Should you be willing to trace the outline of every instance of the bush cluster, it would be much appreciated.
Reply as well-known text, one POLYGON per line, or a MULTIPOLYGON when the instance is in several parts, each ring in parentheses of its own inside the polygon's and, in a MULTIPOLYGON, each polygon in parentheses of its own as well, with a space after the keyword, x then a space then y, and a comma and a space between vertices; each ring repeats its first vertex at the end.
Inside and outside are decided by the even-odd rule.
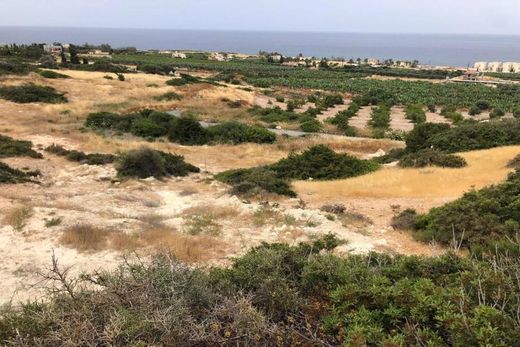
POLYGON ((0 135, 0 158, 26 156, 39 159, 44 158, 41 154, 33 150, 32 147, 33 145, 31 141, 16 140, 8 136, 0 135))
POLYGON ((23 171, 9 167, 7 164, 0 162, 0 184, 12 184, 30 182, 34 182, 33 178, 40 175, 40 171, 23 171))
POLYGON ((434 166, 452 168, 459 168, 467 166, 467 163, 465 159, 459 156, 451 154, 447 154, 443 152, 433 149, 423 149, 416 152, 411 153, 407 154, 400 158, 399 165, 400 167, 409 168, 421 168, 430 166, 434 166))
POLYGON ((379 129, 388 129, 390 126, 391 117, 390 116, 390 107, 389 107, 385 105, 381 105, 372 108, 371 118, 369 122, 369 125, 374 128, 379 129))
POLYGON ((142 148, 123 153, 116 164, 119 178, 146 178, 153 177, 158 179, 169 176, 186 176, 190 173, 195 173, 200 172, 200 169, 190 164, 185 162, 182 156, 172 154, 151 149, 143 146, 142 148))
POLYGON ((63 74, 50 70, 41 70, 39 73, 39 75, 45 78, 50 79, 65 79, 70 78, 70 76, 63 74))
POLYGON ((83 152, 75 150, 68 150, 63 147, 59 145, 53 144, 44 150, 48 152, 56 155, 65 157, 67 160, 72 161, 79 162, 83 164, 92 165, 104 165, 112 163, 117 159, 117 155, 95 153, 87 154, 83 152))
POLYGON ((160 101, 169 101, 180 100, 182 99, 182 95, 179 94, 174 92, 167 92, 165 93, 154 97, 155 100, 160 101))
POLYGON ((67 99, 64 94, 56 91, 53 87, 47 86, 43 86, 32 84, 26 84, 19 86, 0 86, 0 97, 7 100, 18 103, 28 103, 39 102, 56 104, 59 103, 66 103, 67 99))
POLYGON ((190 84, 199 83, 200 79, 196 77, 186 74, 181 74, 180 78, 171 79, 167 81, 166 80, 166 84, 170 86, 182 86, 190 84))
POLYGON ((412 105, 408 105, 405 110, 405 117, 409 120, 414 123, 422 123, 426 122, 426 114, 424 110, 423 105, 418 104, 414 104, 412 105))
POLYGON ((365 160, 361 160, 346 154, 337 154, 325 145, 319 145, 310 148, 300 154, 291 154, 286 158, 279 161, 271 165, 248 169, 231 170, 219 174, 215 177, 221 181, 229 184, 233 186, 233 192, 237 194, 248 195, 252 195, 262 192, 267 192, 290 196, 295 196, 295 193, 290 189, 289 180, 305 180, 309 179, 324 180, 336 179, 359 176, 379 169, 379 165, 373 162, 365 160))
POLYGON ((520 339, 520 324, 517 316, 520 303, 520 290, 517 284, 517 259, 504 257, 493 261, 470 259, 449 254, 437 257, 393 256, 373 253, 366 255, 335 256, 330 252, 341 242, 332 235, 308 244, 290 246, 282 244, 262 245, 235 259, 230 267, 205 270, 179 263, 166 256, 158 256, 147 262, 126 262, 116 270, 83 276, 82 280, 64 288, 58 284, 46 300, 26 303, 20 308, 6 307, 0 317, 0 339, 9 345, 56 345, 66 341, 71 345, 90 345, 137 346, 154 345, 177 346, 496 346, 515 346, 520 339))
POLYGON ((19 61, 15 60, 9 61, 0 61, 0 76, 5 75, 25 75, 33 71, 37 68, 33 65, 29 64, 19 61))
POLYGON ((350 128, 349 125, 349 120, 354 117, 356 116, 360 109, 360 107, 357 103, 353 102, 352 102, 347 110, 341 111, 337 113, 334 117, 330 119, 330 123, 335 125, 341 130, 346 131, 350 128))
POLYGON ((167 136, 170 141, 179 143, 185 145, 201 145, 215 143, 224 143, 237 144, 246 142, 259 143, 273 143, 276 139, 276 135, 264 128, 257 126, 251 126, 242 124, 235 122, 228 122, 206 128, 202 127, 200 123, 194 118, 189 116, 185 116, 178 118, 167 113, 159 112, 151 110, 144 110, 137 113, 124 115, 121 116, 116 114, 103 112, 90 114, 87 118, 85 126, 94 129, 101 129, 124 132, 128 132, 136 136, 153 139, 158 137, 167 136))
MULTIPOLYGON (((504 183, 484 188, 478 191, 470 191, 457 200, 440 207, 432 209, 429 213, 419 216, 415 222, 418 237, 423 240, 433 240, 448 245, 456 244, 479 252, 483 248, 493 253, 496 248, 507 244, 511 245, 511 240, 517 240, 520 235, 520 209, 519 205, 520 187, 520 172, 517 171, 509 176, 508 180, 504 183)), ((517 244, 514 251, 520 256, 520 248, 517 244)))

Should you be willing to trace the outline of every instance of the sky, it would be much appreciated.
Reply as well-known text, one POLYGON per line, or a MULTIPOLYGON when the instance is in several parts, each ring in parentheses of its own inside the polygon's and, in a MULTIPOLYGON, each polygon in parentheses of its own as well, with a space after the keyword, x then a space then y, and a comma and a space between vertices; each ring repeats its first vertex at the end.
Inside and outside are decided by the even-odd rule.
POLYGON ((392 33, 423 33, 500 34, 520 35, 520 21, 518 17, 520 10, 520 0, 80 0, 79 0, 0 0, 0 26, 42 26, 128 28, 231 30, 280 31, 347 32, 392 33))

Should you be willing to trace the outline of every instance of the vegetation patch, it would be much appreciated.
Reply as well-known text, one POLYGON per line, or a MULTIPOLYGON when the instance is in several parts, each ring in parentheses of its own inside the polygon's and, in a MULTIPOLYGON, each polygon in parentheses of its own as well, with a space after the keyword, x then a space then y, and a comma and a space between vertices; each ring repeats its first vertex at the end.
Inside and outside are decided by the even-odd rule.
POLYGON ((195 173, 200 172, 199 168, 185 162, 182 156, 172 154, 154 150, 144 147, 122 154, 116 166, 118 172, 118 176, 122 178, 140 178, 142 179, 150 177, 161 178, 169 176, 186 176, 190 173, 195 173))
POLYGON ((516 171, 510 175, 506 182, 476 191, 470 191, 458 200, 437 208, 432 209, 429 213, 419 216, 415 222, 418 237, 422 240, 434 240, 443 244, 469 248, 476 253, 485 250, 494 253, 497 248, 509 246, 508 251, 513 251, 520 255, 520 248, 512 242, 519 239, 520 231, 519 197, 520 193, 520 172, 516 171))
POLYGON ((39 102, 55 104, 68 102, 64 94, 56 91, 53 87, 47 86, 43 86, 32 84, 26 84, 19 86, 0 86, 0 98, 17 103, 28 103, 39 102))
POLYGON ((237 144, 246 142, 259 143, 273 143, 276 139, 276 135, 268 130, 258 126, 251 126, 234 122, 227 122, 217 125, 205 128, 194 118, 189 116, 183 116, 178 118, 167 113, 159 112, 151 110, 144 110, 134 114, 120 115, 105 112, 90 114, 87 118, 85 126, 94 129, 109 130, 123 132, 128 132, 136 136, 152 139, 167 135, 170 141, 186 145, 200 145, 218 143, 224 143, 237 144))
POLYGON ((467 163, 465 159, 459 156, 451 154, 447 154, 443 152, 437 150, 431 149, 424 149, 417 152, 407 154, 401 158, 399 162, 399 166, 405 168, 421 168, 430 166, 434 166, 452 168, 459 168, 467 166, 467 163))
POLYGON ((426 113, 425 113, 423 105, 415 104, 413 105, 408 105, 405 110, 405 114, 406 118, 414 123, 422 123, 426 122, 426 113))
POLYGON ((169 79, 171 80, 166 81, 166 84, 170 86, 182 86, 190 84, 199 83, 202 81, 198 78, 187 74, 181 74, 180 78, 169 79))
POLYGON ((8 136, 0 135, 0 158, 15 157, 25 156, 40 159, 44 157, 41 154, 33 150, 32 147, 33 145, 31 141, 16 140, 8 136))
POLYGON ((110 154, 103 154, 97 153, 87 154, 83 152, 74 150, 68 150, 63 147, 59 145, 53 144, 44 150, 48 152, 56 155, 65 157, 67 160, 72 161, 79 162, 83 164, 92 165, 104 165, 112 163, 117 159, 117 156, 110 154))
POLYGON ((179 263, 170 256, 157 256, 149 261, 126 261, 116 270, 85 275, 78 279, 71 277, 55 261, 54 272, 60 274, 61 282, 52 283, 54 289, 44 302, 31 302, 5 308, 0 317, 0 339, 8 344, 37 345, 54 345, 56 341, 67 341, 72 345, 103 345, 108 340, 131 346, 149 345, 296 346, 351 346, 468 345, 515 346, 520 337, 520 324, 517 317, 520 300, 520 289, 517 284, 518 259, 506 255, 489 261, 455 256, 451 254, 435 257, 393 256, 376 253, 338 257, 331 253, 341 242, 333 236, 327 236, 312 243, 289 246, 285 244, 264 244, 233 260, 229 267, 204 269, 179 263))
POLYGON ((174 92, 167 92, 158 96, 154 97, 155 100, 160 101, 177 101, 182 99, 182 95, 179 94, 174 92))
POLYGON ((263 192, 274 193, 282 195, 293 196, 297 195, 290 188, 289 180, 305 180, 309 179, 324 180, 328 180, 359 176, 379 169, 379 165, 373 162, 365 160, 361 160, 346 154, 337 154, 325 145, 319 145, 310 148, 301 154, 291 154, 289 157, 271 165, 248 169, 231 170, 216 175, 217 180, 233 185, 232 193, 240 195, 253 195, 263 192))
POLYGON ((33 178, 40 175, 40 171, 23 171, 9 167, 7 164, 0 162, 0 184, 12 184, 30 182, 35 182, 33 178))
POLYGON ((38 74, 43 77, 49 79, 65 79, 70 78, 70 76, 63 74, 50 70, 40 70, 38 74))

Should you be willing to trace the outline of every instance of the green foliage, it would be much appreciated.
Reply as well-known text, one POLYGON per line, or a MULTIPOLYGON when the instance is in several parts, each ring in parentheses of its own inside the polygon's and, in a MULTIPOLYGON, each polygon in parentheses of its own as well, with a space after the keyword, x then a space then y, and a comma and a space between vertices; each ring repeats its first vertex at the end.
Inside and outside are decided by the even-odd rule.
POLYGON ((282 195, 295 196, 294 192, 290 190, 288 181, 293 180, 304 180, 308 179, 327 180, 359 176, 379 169, 379 164, 365 160, 360 160, 352 156, 344 154, 338 154, 322 144, 311 148, 298 155, 293 153, 289 157, 271 165, 249 169, 243 169, 227 171, 217 175, 216 179, 229 184, 233 186, 233 193, 240 195, 252 195, 262 192, 276 193, 282 195))
POLYGON ((470 249, 492 245, 503 239, 515 240, 519 236, 520 230, 520 206, 519 202, 520 190, 520 176, 517 171, 504 183, 488 187, 478 191, 470 191, 461 198, 444 206, 432 209, 428 214, 420 216, 416 222, 416 227, 418 231, 418 238, 426 240, 433 239, 444 244, 450 244, 454 242, 470 249))
POLYGON ((305 132, 312 133, 320 132, 322 129, 322 125, 320 121, 316 119, 311 118, 302 122, 300 125, 301 130, 305 132))
POLYGON ((426 114, 424 110, 422 105, 415 104, 413 105, 408 105, 405 110, 405 116, 406 118, 414 123, 422 123, 426 122, 426 114))
POLYGON ((493 119, 504 117, 505 113, 502 109, 496 108, 490 112, 490 118, 493 119))
POLYGON ((374 128, 386 129, 389 128, 391 119, 390 116, 390 109, 388 106, 384 105, 379 105, 381 106, 373 107, 372 109, 371 118, 368 124, 374 128))
POLYGON ((423 149, 413 153, 407 154, 400 158, 399 165, 400 167, 409 168, 421 168, 431 166, 455 168, 460 168, 468 165, 464 158, 451 154, 447 154, 443 152, 437 150, 431 149, 423 149))
POLYGON ((475 105, 477 107, 481 110, 487 110, 491 108, 490 103, 488 101, 482 100, 480 100, 476 102, 475 105))
POLYGON ((182 98, 182 96, 174 92, 167 92, 158 96, 154 97, 155 100, 160 101, 168 101, 181 100, 182 98))
POLYGON ((45 78, 50 79, 66 79, 71 77, 69 76, 64 74, 58 73, 54 71, 50 70, 41 70, 39 73, 39 75, 45 78))
POLYGON ((252 143, 273 143, 276 139, 276 135, 270 131, 262 127, 245 125, 237 122, 228 122, 210 127, 207 130, 211 141, 218 143, 226 143, 237 144, 249 142, 252 143))
POLYGON ((126 80, 125 76, 121 73, 118 73, 117 76, 119 81, 124 81, 126 80))
POLYGON ((264 244, 233 260, 231 266, 204 270, 177 262, 170 256, 157 256, 148 261, 126 261, 116 270, 84 276, 77 287, 72 287, 70 294, 55 291, 43 302, 25 303, 20 308, 5 307, 0 316, 0 339, 9 345, 55 345, 57 341, 66 341, 71 345, 102 345, 109 341, 116 345, 143 346, 149 345, 182 346, 409 346, 515 346, 520 338, 517 310, 520 305, 520 289, 517 284, 518 258, 504 256, 491 261, 470 259, 449 254, 437 257, 393 256, 379 254, 336 256, 330 252, 342 242, 329 234, 311 244, 291 246, 280 244, 264 244))
POLYGON ((0 97, 7 100, 18 103, 28 103, 39 102, 56 104, 59 103, 66 103, 67 100, 64 94, 57 92, 53 87, 47 86, 42 86, 31 84, 26 84, 19 86, 0 86, 0 97))
POLYGON ((16 140, 8 136, 0 135, 0 158, 15 157, 26 156, 39 159, 44 158, 41 154, 33 150, 32 147, 33 145, 31 141, 16 140))
POLYGON ((469 109, 468 113, 470 114, 468 115, 474 116, 480 114, 481 114, 482 110, 477 106, 475 106, 477 105, 473 106, 469 109))
POLYGON ((200 79, 196 77, 186 74, 181 74, 180 78, 171 79, 167 81, 166 80, 166 84, 170 86, 182 86, 190 84, 199 83, 200 79))
POLYGON ((181 156, 154 150, 144 147, 122 154, 116 166, 118 172, 118 176, 122 178, 143 178, 154 177, 159 179, 168 176, 186 176, 190 173, 200 171, 200 169, 192 165, 185 162, 183 157, 181 156))
POLYGON ((349 120, 357 115, 358 112, 360 108, 358 104, 356 102, 352 102, 347 110, 341 111, 337 113, 334 117, 330 119, 330 123, 335 125, 339 128, 338 129, 346 131, 350 129, 352 129, 349 125, 349 120))
POLYGON ((411 152, 415 152, 421 149, 425 149, 430 147, 429 141, 431 137, 432 137, 439 133, 445 133, 451 130, 449 124, 424 123, 415 125, 413 130, 406 135, 406 147, 407 151, 411 152))
POLYGON ((7 164, 0 162, 0 184, 12 184, 30 182, 34 182, 33 177, 40 175, 40 171, 23 171, 9 167, 7 164))
POLYGON ((26 75, 31 72, 35 71, 35 67, 32 65, 16 60, 12 60, 8 61, 0 61, 0 76, 5 75, 26 75))
POLYGON ((179 143, 185 145, 201 145, 205 144, 209 141, 210 137, 208 131, 202 127, 198 121, 192 117, 187 116, 177 119, 172 122, 172 126, 169 130, 168 137, 170 141, 179 143))
POLYGON ((399 230, 410 230, 414 228, 415 223, 417 216, 417 212, 413 209, 408 208, 392 218, 391 225, 394 229, 399 230))
POLYGON ((48 152, 56 155, 65 157, 68 161, 74 161, 89 165, 104 165, 112 163, 117 159, 117 156, 110 154, 102 154, 98 153, 86 154, 86 153, 74 150, 68 150, 63 147, 59 145, 53 144, 44 150, 48 152))

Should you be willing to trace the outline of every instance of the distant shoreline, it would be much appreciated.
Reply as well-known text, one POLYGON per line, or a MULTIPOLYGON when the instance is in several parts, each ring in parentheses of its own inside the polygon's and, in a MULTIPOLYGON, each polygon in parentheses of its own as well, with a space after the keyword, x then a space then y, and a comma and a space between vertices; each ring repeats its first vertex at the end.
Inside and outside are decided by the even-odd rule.
POLYGON ((295 56, 301 53, 305 56, 313 56, 320 58, 342 57, 346 59, 369 58, 403 60, 418 60, 423 65, 449 66, 465 68, 479 61, 518 61, 520 57, 520 37, 513 35, 423 34, 332 33, 256 31, 222 31, 188 30, 91 28, 43 27, 24 27, 0 26, 0 43, 64 42, 100 44, 108 43, 115 47, 133 46, 141 50, 166 49, 234 52, 248 54, 256 54, 259 50, 278 52, 288 56, 295 56))

